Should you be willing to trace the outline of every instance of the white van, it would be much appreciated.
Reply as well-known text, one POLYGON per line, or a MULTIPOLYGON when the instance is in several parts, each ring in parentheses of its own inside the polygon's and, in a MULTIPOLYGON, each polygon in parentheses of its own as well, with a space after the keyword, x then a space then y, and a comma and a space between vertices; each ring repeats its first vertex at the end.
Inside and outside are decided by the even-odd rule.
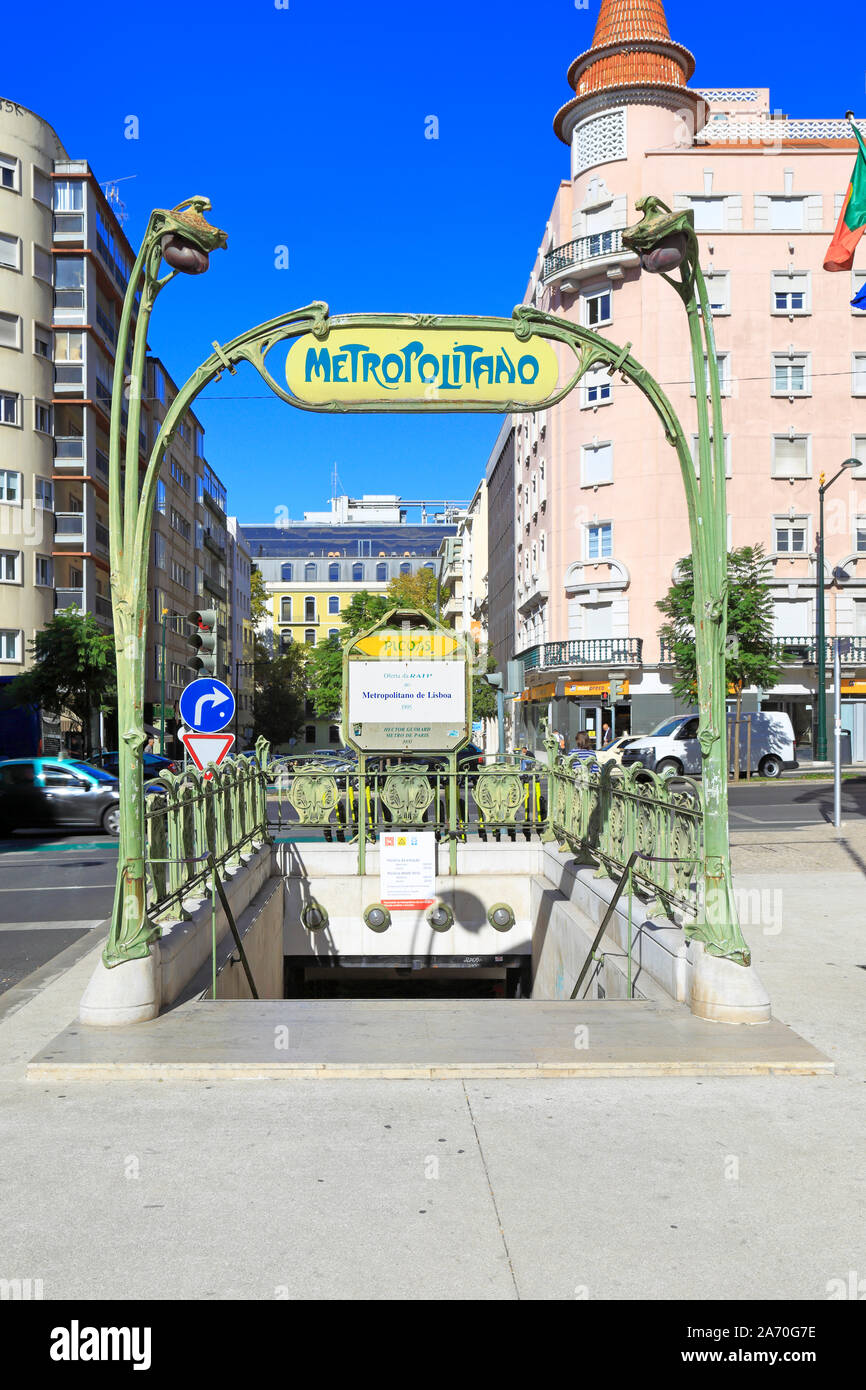
MULTIPOLYGON (((624 768, 637 764, 663 775, 700 775, 702 762, 700 747, 697 736, 699 716, 694 713, 664 720, 651 734, 632 739, 621 755, 624 768)), ((740 772, 746 772, 750 753, 751 771, 768 778, 778 778, 784 769, 797 769, 794 733, 789 715, 780 712, 744 713, 740 717, 739 740, 740 772)), ((728 712, 728 746, 730 750, 734 715, 728 712)))

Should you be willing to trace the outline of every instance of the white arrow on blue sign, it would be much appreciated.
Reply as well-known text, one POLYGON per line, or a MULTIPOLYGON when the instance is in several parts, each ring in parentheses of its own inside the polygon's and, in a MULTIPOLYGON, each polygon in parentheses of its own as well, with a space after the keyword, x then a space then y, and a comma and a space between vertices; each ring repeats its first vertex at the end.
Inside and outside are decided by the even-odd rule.
POLYGON ((235 710, 235 699, 229 687, 215 678, 205 677, 191 682, 182 692, 179 703, 181 718, 190 728, 203 733, 221 732, 231 720, 235 710))

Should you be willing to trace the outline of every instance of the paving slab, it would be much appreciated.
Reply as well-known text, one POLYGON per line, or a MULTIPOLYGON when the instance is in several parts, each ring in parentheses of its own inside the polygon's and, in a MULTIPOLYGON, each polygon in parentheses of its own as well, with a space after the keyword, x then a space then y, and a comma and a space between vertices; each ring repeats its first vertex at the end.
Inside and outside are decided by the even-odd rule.
POLYGON ((31 1060, 27 1072, 30 1081, 167 1080, 491 1079, 496 1078, 714 1076, 833 1073, 834 1063, 782 1022, 735 1027, 700 1020, 684 1008, 663 1006, 651 1001, 379 1000, 195 1001, 135 1027, 96 1029, 74 1022, 31 1060))

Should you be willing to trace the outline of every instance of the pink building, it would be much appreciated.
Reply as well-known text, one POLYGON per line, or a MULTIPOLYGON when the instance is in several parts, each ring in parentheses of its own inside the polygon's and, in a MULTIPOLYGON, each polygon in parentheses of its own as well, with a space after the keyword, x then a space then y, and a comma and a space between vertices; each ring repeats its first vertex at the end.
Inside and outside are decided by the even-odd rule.
MULTIPOLYGON (((794 659, 783 683, 766 695, 750 691, 746 707, 786 708, 802 736, 809 736, 815 709, 816 542, 819 474, 831 475, 851 455, 863 460, 827 492, 826 527, 826 631, 853 638, 843 674, 844 724, 852 732, 854 757, 866 758, 866 319, 849 302, 866 279, 866 237, 854 273, 824 273, 822 265, 854 163, 857 144, 843 119, 790 119, 772 113, 767 88, 703 90, 689 86, 696 60, 669 35, 661 0, 603 0, 591 48, 573 61, 567 77, 575 93, 556 116, 553 129, 570 151, 571 174, 559 187, 525 299, 625 343, 664 387, 687 430, 696 420, 685 314, 675 292, 657 276, 641 275, 636 256, 622 249, 621 229, 637 220, 636 199, 653 192, 675 209, 692 207, 713 306, 725 397, 730 547, 761 542, 772 556, 776 631, 781 648, 794 659)), ((528 687, 521 708, 528 729, 545 713, 567 735, 610 719, 610 673, 628 681, 617 725, 643 731, 674 710, 670 666, 659 646, 657 601, 669 588, 676 562, 690 550, 683 488, 675 453, 665 442, 654 413, 637 389, 601 372, 544 416, 515 418, 515 652, 525 660, 528 687)))

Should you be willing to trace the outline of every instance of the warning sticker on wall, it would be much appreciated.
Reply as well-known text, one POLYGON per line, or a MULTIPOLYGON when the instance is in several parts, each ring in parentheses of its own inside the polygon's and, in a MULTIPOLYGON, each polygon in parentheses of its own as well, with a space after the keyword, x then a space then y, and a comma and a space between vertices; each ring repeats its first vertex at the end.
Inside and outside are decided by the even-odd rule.
POLYGON ((435 833, 406 830, 383 834, 380 838, 380 900, 387 908, 398 910, 425 909, 436 900, 435 877, 435 833))

